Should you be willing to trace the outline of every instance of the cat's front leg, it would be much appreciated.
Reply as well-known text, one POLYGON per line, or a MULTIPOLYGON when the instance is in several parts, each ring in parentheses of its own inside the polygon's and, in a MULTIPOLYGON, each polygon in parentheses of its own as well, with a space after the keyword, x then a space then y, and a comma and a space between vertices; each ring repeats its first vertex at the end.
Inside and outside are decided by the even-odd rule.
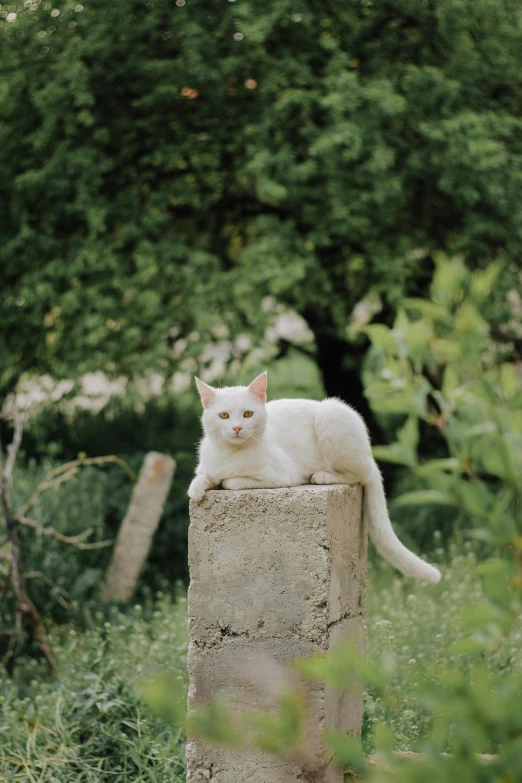
POLYGON ((203 474, 196 474, 189 487, 188 492, 189 497, 196 502, 202 502, 206 492, 214 487, 215 484, 209 475, 203 474))

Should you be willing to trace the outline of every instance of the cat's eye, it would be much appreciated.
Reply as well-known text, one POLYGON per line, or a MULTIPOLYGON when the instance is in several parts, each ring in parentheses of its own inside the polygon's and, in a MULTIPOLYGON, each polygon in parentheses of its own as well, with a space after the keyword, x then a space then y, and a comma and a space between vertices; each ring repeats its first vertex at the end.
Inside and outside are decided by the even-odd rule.
POLYGON ((253 416, 253 411, 249 410, 248 410, 244 412, 244 416, 245 418, 249 418, 253 416))
POLYGON ((224 419, 228 419, 229 418, 229 414, 226 412, 223 412, 219 413, 220 418, 224 419))

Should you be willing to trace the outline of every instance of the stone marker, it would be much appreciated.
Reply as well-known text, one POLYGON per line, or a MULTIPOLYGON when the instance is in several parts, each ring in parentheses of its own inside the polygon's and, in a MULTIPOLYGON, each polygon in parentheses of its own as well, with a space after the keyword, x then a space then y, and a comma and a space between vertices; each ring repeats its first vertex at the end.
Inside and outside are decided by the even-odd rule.
POLYGON ((158 526, 166 499, 173 479, 176 463, 170 456, 156 452, 148 452, 133 490, 130 504, 119 531, 111 562, 108 569, 102 599, 106 601, 128 601, 134 593, 152 543, 153 536, 158 526))
MULTIPOLYGON (((206 704, 219 693, 227 694, 233 713, 255 709, 273 709, 277 692, 284 678, 280 664, 326 651, 339 640, 354 639, 361 649, 364 644, 364 612, 367 538, 361 519, 362 486, 309 486, 269 490, 209 491, 201 504, 191 503, 189 541, 190 588, 189 593, 189 710, 206 704)), ((187 743, 188 783, 287 783, 306 780, 301 766, 255 752, 246 753, 208 744, 196 738, 187 743)), ((362 717, 362 688, 346 695, 317 684, 307 686, 308 715, 305 748, 308 757, 307 768, 322 770, 313 780, 340 783, 343 777, 333 764, 326 763, 319 745, 323 728, 354 734, 360 733, 362 717)))

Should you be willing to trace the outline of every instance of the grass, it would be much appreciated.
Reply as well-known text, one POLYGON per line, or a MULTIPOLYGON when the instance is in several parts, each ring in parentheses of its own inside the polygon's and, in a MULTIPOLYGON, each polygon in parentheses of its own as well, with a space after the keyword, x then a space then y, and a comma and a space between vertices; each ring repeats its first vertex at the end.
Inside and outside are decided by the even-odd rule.
MULTIPOLYGON (((41 663, 23 659, 11 677, 4 675, 0 680, 0 780, 33 783, 87 783, 105 781, 117 783, 177 783, 185 780, 182 729, 150 713, 140 696, 140 684, 160 674, 186 680, 185 661, 187 646, 185 596, 180 596, 176 602, 160 592, 146 607, 137 606, 125 612, 113 609, 107 614, 96 612, 85 615, 84 627, 52 626, 51 639, 61 673, 59 682, 49 680, 41 663)), ((449 662, 460 668, 463 677, 473 677, 474 658, 448 654, 447 647, 462 636, 458 620, 460 612, 469 604, 482 601, 481 585, 476 573, 476 557, 468 544, 460 553, 453 548, 450 566, 443 567, 444 577, 439 586, 429 586, 403 579, 387 568, 371 568, 368 590, 368 656, 393 668, 392 707, 386 713, 382 702, 370 690, 365 694, 364 739, 366 752, 372 752, 373 724, 384 716, 394 735, 397 750, 417 750, 430 725, 429 713, 418 699, 417 690, 422 670, 434 672, 449 662)), ((499 644, 488 660, 490 670, 500 679, 505 671, 522 665, 522 630, 519 626, 499 644)))
POLYGON ((50 635, 60 674, 59 682, 50 681, 40 663, 27 661, 17 667, 12 679, 4 676, 0 681, 0 780, 55 783, 99 783, 104 780, 120 783, 176 783, 186 780, 182 729, 148 713, 139 695, 139 683, 160 673, 185 679, 186 637, 186 598, 180 597, 176 603, 161 593, 147 610, 137 605, 129 614, 114 610, 107 620, 101 612, 87 616, 87 627, 81 632, 73 627, 55 627, 50 635))
MULTIPOLYGON (((431 724, 429 712, 419 696, 419 685, 424 677, 435 683, 448 667, 460 672, 464 681, 473 678, 476 666, 485 662, 480 655, 465 655, 451 652, 451 647, 466 635, 460 616, 467 607, 484 601, 481 582, 477 574, 477 558, 470 541, 461 545, 451 544, 449 552, 449 564, 440 566, 443 574, 440 584, 436 586, 404 579, 385 569, 370 575, 368 591, 368 656, 372 660, 380 663, 393 671, 390 696, 392 707, 385 710, 382 701, 370 689, 365 692, 363 735, 366 753, 373 752, 373 726, 377 720, 384 719, 393 732, 396 751, 420 750, 431 724), (374 586, 377 582, 382 583, 378 590, 374 586)), ((497 645, 487 658, 486 663, 491 674, 500 681, 504 673, 522 666, 522 627, 519 622, 497 645)), ((477 752, 490 752, 490 747, 477 748, 477 752)))

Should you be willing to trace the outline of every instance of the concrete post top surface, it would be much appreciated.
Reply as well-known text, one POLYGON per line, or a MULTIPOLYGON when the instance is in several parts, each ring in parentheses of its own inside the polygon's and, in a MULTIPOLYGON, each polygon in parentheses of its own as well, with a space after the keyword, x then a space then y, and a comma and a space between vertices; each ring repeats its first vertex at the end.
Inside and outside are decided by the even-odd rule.
POLYGON ((351 493, 361 491, 362 487, 358 484, 351 485, 345 484, 315 485, 317 484, 306 484, 298 486, 274 488, 230 490, 218 489, 208 490, 205 494, 204 500, 199 503, 190 500, 191 510, 200 506, 204 506, 208 501, 215 502, 216 500, 228 502, 234 502, 241 501, 245 496, 255 498, 263 498, 267 500, 272 500, 284 497, 289 497, 295 500, 301 495, 313 495, 326 497, 333 492, 351 493))
POLYGON ((258 524, 262 513, 264 525, 285 525, 289 517, 299 520, 300 525, 311 525, 315 528, 322 526, 321 517, 316 514, 332 509, 337 505, 338 510, 343 509, 343 515, 346 524, 350 525, 354 519, 360 522, 360 508, 362 500, 362 485, 303 485, 295 487, 268 489, 226 490, 209 490, 201 503, 190 501, 190 516, 192 525, 204 519, 208 525, 219 524, 225 514, 229 523, 239 516, 244 526, 254 526, 258 524))
POLYGON ((225 490, 221 488, 210 490, 206 493, 209 497, 218 494, 223 494, 225 491, 228 495, 251 494, 256 493, 263 494, 294 493, 307 492, 318 493, 327 492, 333 489, 341 489, 352 488, 360 485, 356 484, 304 484, 300 485, 287 487, 253 489, 225 490))

